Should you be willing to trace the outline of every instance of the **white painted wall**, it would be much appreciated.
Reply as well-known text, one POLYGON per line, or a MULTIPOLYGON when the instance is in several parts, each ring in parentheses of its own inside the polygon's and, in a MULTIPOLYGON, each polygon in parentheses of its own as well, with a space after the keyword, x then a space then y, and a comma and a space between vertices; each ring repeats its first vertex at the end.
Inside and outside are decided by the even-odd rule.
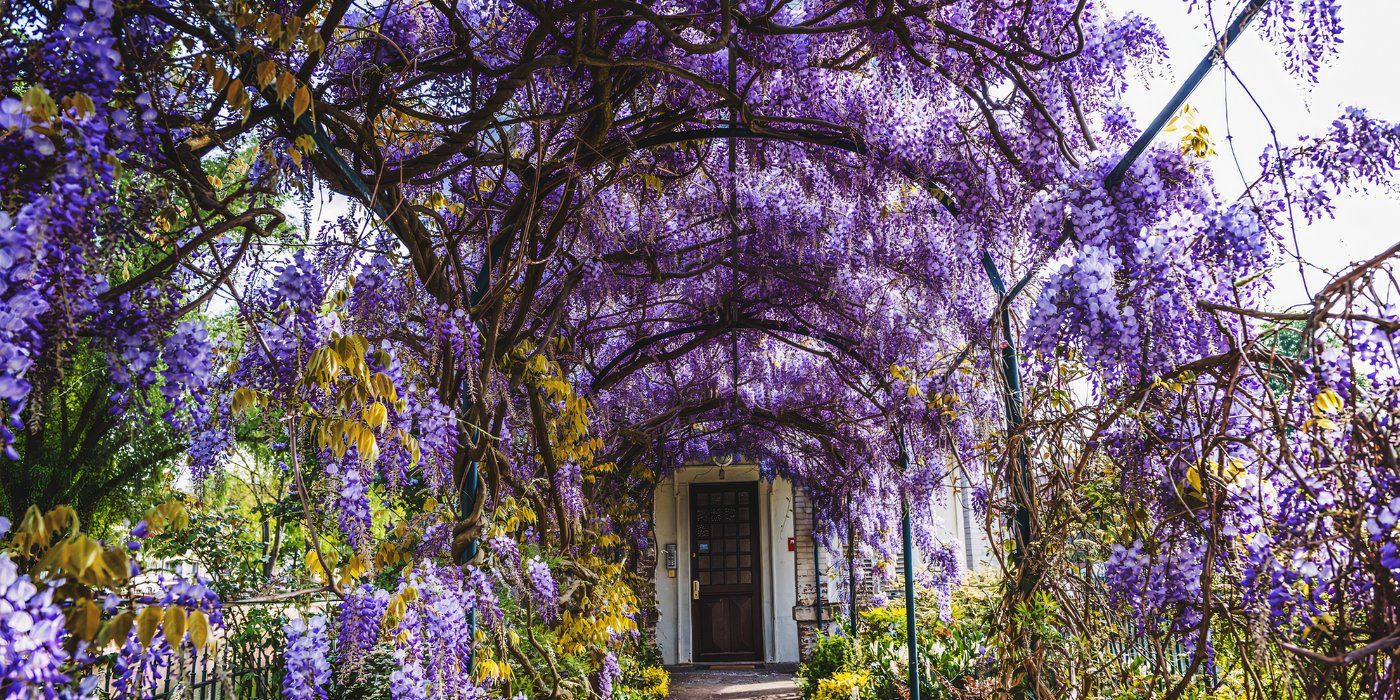
POLYGON ((795 553, 788 551, 787 540, 794 535, 792 484, 782 478, 770 482, 760 479, 756 465, 735 465, 724 467, 724 478, 720 479, 720 468, 713 466, 692 466, 683 468, 657 486, 654 519, 659 554, 655 574, 657 601, 660 615, 656 632, 664 663, 670 665, 691 663, 693 659, 690 623, 689 512, 690 485, 694 483, 727 483, 758 482, 761 556, 762 560, 762 607, 765 659, 769 663, 794 663, 798 661, 798 631, 792 612, 796 602, 795 553), (665 545, 676 544, 678 568, 675 577, 668 576, 664 555, 665 545))
MULTIPOLYGON (((963 505, 964 490, 955 483, 949 485, 942 494, 930 497, 934 537, 939 543, 957 545, 959 564, 965 572, 975 571, 993 564, 986 530, 986 525, 982 518, 969 510, 965 511, 963 505), (964 534, 970 529, 970 541, 964 534), (965 523, 965 517, 971 521, 965 523), (968 560, 970 554, 971 566, 968 560)), ((918 556, 915 563, 921 563, 924 559, 918 556)))

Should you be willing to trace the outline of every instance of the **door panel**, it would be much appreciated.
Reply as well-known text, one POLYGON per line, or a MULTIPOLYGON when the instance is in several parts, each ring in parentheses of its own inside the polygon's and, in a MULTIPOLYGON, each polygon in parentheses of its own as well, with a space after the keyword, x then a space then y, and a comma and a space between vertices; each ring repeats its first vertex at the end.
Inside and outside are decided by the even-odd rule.
POLYGON ((759 520, 757 483, 736 484, 692 484, 691 491, 692 622, 695 662, 762 661, 761 594, 761 569, 759 563, 759 520))

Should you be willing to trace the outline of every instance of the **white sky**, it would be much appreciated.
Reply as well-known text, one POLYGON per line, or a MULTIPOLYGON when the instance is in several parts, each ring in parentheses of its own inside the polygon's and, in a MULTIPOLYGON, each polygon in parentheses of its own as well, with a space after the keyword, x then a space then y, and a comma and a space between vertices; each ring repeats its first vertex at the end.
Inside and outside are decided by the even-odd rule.
MULTIPOLYGON (((1344 38, 1337 58, 1320 73, 1318 84, 1310 88, 1287 73, 1272 45, 1263 39, 1257 19, 1228 53, 1231 66, 1266 110, 1285 149, 1296 142, 1299 135, 1323 133, 1345 106, 1364 107, 1373 117, 1400 122, 1400 88, 1394 74, 1395 51, 1400 23, 1400 4, 1392 0, 1346 0, 1340 4, 1344 38)), ((1373 257, 1400 239, 1400 199, 1391 193, 1377 192, 1336 198, 1336 218, 1299 226, 1299 245, 1303 258, 1327 271, 1308 269, 1308 286, 1314 292, 1332 275, 1351 262, 1373 257)), ((1258 155, 1272 143, 1266 122, 1233 78, 1227 82, 1225 72, 1217 67, 1189 100, 1219 143, 1215 165, 1218 184, 1226 196, 1234 197, 1243 187, 1226 144, 1228 104, 1229 131, 1246 175, 1252 179, 1259 172, 1258 155)), ((1135 11, 1154 20, 1170 48, 1169 70, 1149 84, 1133 87, 1127 96, 1142 126, 1146 126, 1203 56, 1212 39, 1202 12, 1188 14, 1185 0, 1107 0, 1116 11, 1135 11)), ((1281 308, 1306 300, 1296 263, 1291 260, 1274 274, 1276 287, 1269 304, 1281 308)), ((1239 3, 1216 0, 1218 23, 1239 3)))

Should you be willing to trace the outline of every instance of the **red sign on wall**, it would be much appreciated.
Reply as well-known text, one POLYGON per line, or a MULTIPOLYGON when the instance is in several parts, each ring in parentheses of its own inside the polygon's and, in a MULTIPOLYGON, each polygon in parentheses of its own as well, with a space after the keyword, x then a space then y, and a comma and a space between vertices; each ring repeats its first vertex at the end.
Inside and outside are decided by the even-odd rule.
POLYGON ((787 550, 791 552, 795 552, 795 537, 787 537, 787 550))

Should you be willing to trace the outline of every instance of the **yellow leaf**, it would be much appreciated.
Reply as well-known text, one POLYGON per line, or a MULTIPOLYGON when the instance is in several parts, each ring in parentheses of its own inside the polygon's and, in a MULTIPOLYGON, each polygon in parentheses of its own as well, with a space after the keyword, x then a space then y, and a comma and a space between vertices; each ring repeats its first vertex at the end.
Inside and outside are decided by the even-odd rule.
POLYGON ((311 95, 305 84, 297 88, 295 95, 292 114, 294 119, 298 119, 304 113, 309 109, 311 102, 311 95))
POLYGON ((160 606, 153 605, 143 608, 138 616, 136 624, 138 639, 143 647, 149 648, 161 621, 163 612, 160 606))
POLYGON ((187 528, 189 524, 189 515, 185 508, 185 503, 179 499, 172 499, 158 507, 158 508, 168 523, 169 529, 176 531, 182 530, 187 528))
POLYGON ((1318 393, 1313 406, 1315 412, 1319 414, 1331 414, 1340 410, 1344 405, 1342 399, 1332 388, 1327 388, 1318 393))
POLYGON ((76 601, 66 614, 67 628, 78 638, 85 641, 92 641, 98 633, 101 622, 101 612, 99 607, 90 599, 85 598, 80 601, 76 601))
POLYGON ((1174 115, 1165 128, 1164 132, 1169 133, 1180 131, 1190 131, 1195 129, 1199 124, 1199 113, 1192 105, 1188 104, 1182 106, 1181 111, 1174 115))
POLYGON ((283 72, 276 78, 275 85, 276 94, 279 102, 284 102, 291 96, 296 84, 295 79, 291 73, 287 72, 283 72))
POLYGON ((84 536, 74 540, 67 545, 69 549, 69 568, 75 575, 80 575, 87 571, 98 558, 101 552, 101 548, 96 541, 84 536))
POLYGON ((663 191, 663 183, 660 177, 653 174, 647 173, 639 176, 642 182, 649 188, 659 193, 659 192, 663 191))
POLYGON ((386 398, 392 402, 397 402, 398 396, 392 378, 381 372, 378 372, 373 375, 370 382, 372 391, 377 398, 386 398))
POLYGON ((383 427, 387 419, 387 409, 383 403, 375 402, 365 408, 363 412, 363 421, 372 428, 377 430, 383 427))
POLYGON ((211 74, 211 80, 213 89, 217 92, 222 92, 228 83, 228 76, 225 70, 222 66, 215 66, 211 74))
POLYGON ((124 644, 128 638, 134 622, 134 615, 129 611, 124 611, 111 618, 103 627, 96 644, 100 648, 111 642, 115 642, 119 645, 124 644))
POLYGON ((283 23, 280 13, 273 12, 265 16, 256 25, 257 29, 271 40, 275 42, 281 34, 283 30, 283 23))
POLYGON ((316 550, 312 549, 306 553, 306 564, 312 575, 322 582, 328 585, 331 581, 331 576, 327 566, 323 564, 319 555, 316 550))
POLYGON ((75 511, 67 505, 59 505, 50 510, 43 518, 49 532, 56 533, 65 528, 76 531, 81 527, 75 511))
POLYGON ((269 59, 261 62, 257 68, 257 81, 260 88, 265 88, 275 80, 277 72, 277 66, 275 62, 269 59))
POLYGON ((1337 424, 1329 418, 1325 417, 1318 417, 1305 423, 1305 427, 1316 427, 1325 430, 1333 430, 1337 428, 1337 424))
POLYGON ((57 106, 47 91, 41 84, 35 83, 30 86, 23 96, 21 104, 25 110, 35 121, 47 122, 57 113, 57 106))
POLYGON ((1196 466, 1191 466, 1186 473, 1186 479, 1193 489, 1198 493, 1202 492, 1202 483, 1199 470, 1196 466))
POLYGON ((231 401, 231 410, 236 415, 247 411, 255 407, 259 404, 259 394, 256 390, 244 387, 240 387, 234 391, 231 401))
POLYGON ((209 622, 207 617, 203 611, 197 609, 189 612, 188 621, 189 635, 192 642, 196 649, 204 649, 207 644, 210 630, 209 622))
POLYGON ((186 631, 187 615, 184 607, 173 605, 166 610, 164 617, 164 636, 168 644, 173 648, 177 648, 182 640, 186 631))
POLYGON ((352 584, 359 578, 369 571, 369 565, 364 556, 357 554, 347 562, 342 571, 340 582, 343 587, 352 584))
POLYGON ((31 547, 47 543, 50 538, 50 531, 39 509, 35 506, 31 505, 27 510, 14 536, 14 544, 22 551, 28 551, 31 547))
POLYGON ((356 445, 361 459, 373 463, 377 458, 377 441, 373 432, 369 430, 360 429, 356 445))

